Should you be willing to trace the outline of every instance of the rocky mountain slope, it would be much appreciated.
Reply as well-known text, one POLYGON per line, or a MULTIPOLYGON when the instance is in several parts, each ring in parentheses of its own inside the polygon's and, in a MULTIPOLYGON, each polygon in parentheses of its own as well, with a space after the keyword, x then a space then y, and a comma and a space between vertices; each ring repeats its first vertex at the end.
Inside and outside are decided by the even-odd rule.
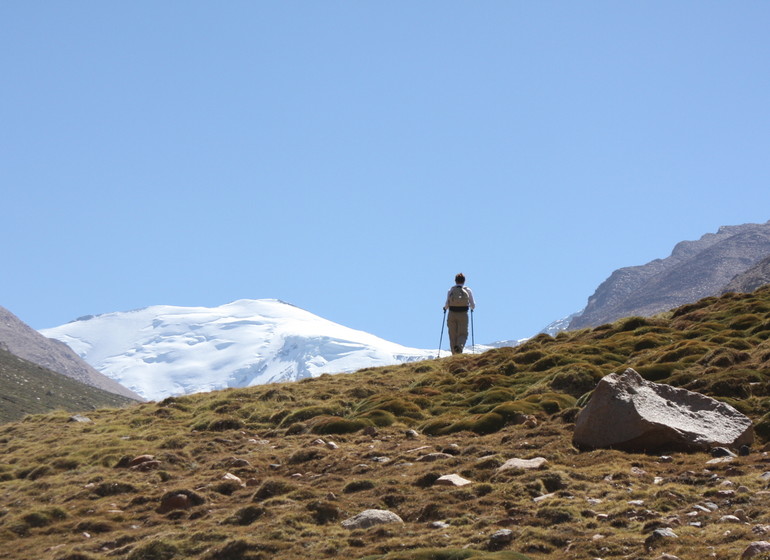
POLYGON ((3 390, 0 394, 0 423, 23 418, 26 414, 38 414, 54 410, 66 410, 72 412, 89 411, 104 407, 113 408, 135 403, 135 400, 90 386, 22 359, 6 350, 0 349, 0 386, 3 390))
POLYGON ((749 224, 721 227, 717 233, 709 233, 694 241, 685 241, 676 245, 671 255, 664 259, 657 259, 644 265, 622 268, 615 271, 596 290, 581 313, 570 321, 569 329, 576 329, 603 324, 631 315, 647 316, 707 297, 720 294, 731 280, 770 255, 770 222, 762 224, 749 224))
POLYGON ((41 335, 5 308, 0 307, 0 349, 4 349, 11 353, 28 361, 73 379, 81 383, 131 399, 142 399, 139 395, 99 372, 84 361, 70 348, 65 344, 41 335))
POLYGON ((517 347, 301 380, 178 397, 90 414, 92 424, 72 424, 64 413, 50 413, 0 427, 0 544, 7 559, 94 560, 107 557, 122 560, 217 560, 339 558, 378 560, 466 559, 493 560, 675 558, 739 559, 756 542, 770 540, 767 445, 770 427, 770 287, 751 293, 708 298, 652 318, 632 317, 591 329, 538 336, 517 347), (629 453, 611 449, 579 450, 573 446, 574 421, 600 378, 631 367, 648 380, 696 391, 732 405, 753 420, 757 440, 746 455, 714 457, 704 452, 629 453))
POLYGON ((326 373, 350 372, 366 367, 395 364, 435 357, 437 351, 408 348, 364 332, 345 327, 278 300, 242 300, 214 308, 165 306, 155 306, 129 312, 119 312, 90 317, 40 332, 67 344, 99 371, 148 399, 159 400, 169 396, 281 381, 293 381, 326 373))
POLYGON ((747 270, 733 278, 723 289, 723 293, 731 292, 748 293, 752 292, 760 287, 770 283, 770 257, 762 260, 747 270))

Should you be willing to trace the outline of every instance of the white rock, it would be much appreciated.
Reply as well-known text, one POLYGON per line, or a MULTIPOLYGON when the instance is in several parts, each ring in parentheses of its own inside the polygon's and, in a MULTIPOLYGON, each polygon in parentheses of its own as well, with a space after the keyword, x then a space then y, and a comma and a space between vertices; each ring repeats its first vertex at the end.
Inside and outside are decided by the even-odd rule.
POLYGON ((459 475, 455 474, 451 474, 449 475, 444 475, 438 478, 434 483, 434 485, 445 486, 449 486, 460 487, 472 484, 472 481, 464 478, 459 475))
POLYGON ((535 470, 544 468, 548 462, 544 457, 537 457, 532 459, 527 459, 513 458, 508 460, 496 470, 497 472, 501 472, 512 469, 535 470))
POLYGON ((352 530, 361 528, 362 529, 382 524, 397 523, 404 523, 402 519, 395 513, 386 510, 368 509, 346 520, 341 523, 344 528, 352 530))

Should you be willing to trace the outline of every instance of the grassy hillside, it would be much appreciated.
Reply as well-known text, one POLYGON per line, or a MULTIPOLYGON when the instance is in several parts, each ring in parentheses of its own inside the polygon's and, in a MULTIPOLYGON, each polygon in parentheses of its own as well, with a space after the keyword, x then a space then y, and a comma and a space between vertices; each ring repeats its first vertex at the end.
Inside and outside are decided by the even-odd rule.
POLYGON ((0 423, 23 418, 27 414, 36 414, 58 409, 74 412, 87 411, 106 406, 119 407, 135 402, 127 398, 92 387, 22 359, 0 348, 0 386, 3 390, 0 394, 0 423))
POLYGON ((765 414, 770 408, 770 288, 755 293, 711 298, 653 319, 631 318, 590 330, 533 339, 521 347, 317 378, 295 383, 221 391, 90 413, 92 424, 67 423, 67 413, 50 413, 0 427, 0 544, 6 558, 163 560, 189 558, 207 560, 333 558, 381 560, 659 558, 664 551, 682 558, 738 559, 751 541, 770 540, 770 499, 765 472, 770 466, 761 448, 770 432, 765 414), (760 441, 750 455, 712 464, 708 454, 645 455, 606 450, 579 452, 571 444, 574 415, 599 378, 632 366, 647 378, 696 390, 730 402, 755 420, 760 441), (389 509, 405 522, 350 530, 340 522, 368 509, 389 509), (547 463, 540 470, 500 469, 507 459, 545 457, 547 463), (439 485, 438 477, 456 473, 473 483, 462 487, 439 485), (183 510, 161 507, 165 497, 181 493, 183 510), (653 530, 669 527, 677 537, 655 539, 653 530))

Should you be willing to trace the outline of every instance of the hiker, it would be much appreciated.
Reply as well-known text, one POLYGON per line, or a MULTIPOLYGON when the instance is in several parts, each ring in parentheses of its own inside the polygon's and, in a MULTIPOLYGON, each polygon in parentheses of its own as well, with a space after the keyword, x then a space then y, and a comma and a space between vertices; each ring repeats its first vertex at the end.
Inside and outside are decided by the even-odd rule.
POLYGON ((469 308, 472 313, 475 308, 475 304, 472 292, 470 288, 464 286, 465 281, 465 277, 461 272, 455 276, 455 285, 448 292, 446 302, 443 308, 445 312, 449 310, 447 321, 450 345, 452 354, 458 354, 462 353, 468 336, 468 326, 469 320, 468 316, 469 308))

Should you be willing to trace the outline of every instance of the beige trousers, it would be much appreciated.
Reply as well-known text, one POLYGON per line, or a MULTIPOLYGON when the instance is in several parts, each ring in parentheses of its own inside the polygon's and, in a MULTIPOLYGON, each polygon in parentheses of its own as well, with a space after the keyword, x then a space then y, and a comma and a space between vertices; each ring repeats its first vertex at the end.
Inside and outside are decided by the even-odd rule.
POLYGON ((460 312, 448 311, 447 323, 451 352, 454 354, 462 353, 468 336, 468 312, 460 312))

